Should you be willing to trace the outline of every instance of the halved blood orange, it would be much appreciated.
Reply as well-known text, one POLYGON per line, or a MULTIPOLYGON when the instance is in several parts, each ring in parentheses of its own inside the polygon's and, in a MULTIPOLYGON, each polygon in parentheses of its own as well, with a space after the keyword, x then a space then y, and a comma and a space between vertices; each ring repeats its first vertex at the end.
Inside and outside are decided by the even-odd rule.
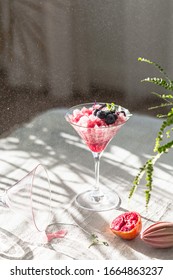
POLYGON ((136 212, 125 212, 114 219, 111 223, 110 228, 114 234, 124 239, 130 240, 135 238, 141 231, 142 227, 142 222, 140 214, 136 212))

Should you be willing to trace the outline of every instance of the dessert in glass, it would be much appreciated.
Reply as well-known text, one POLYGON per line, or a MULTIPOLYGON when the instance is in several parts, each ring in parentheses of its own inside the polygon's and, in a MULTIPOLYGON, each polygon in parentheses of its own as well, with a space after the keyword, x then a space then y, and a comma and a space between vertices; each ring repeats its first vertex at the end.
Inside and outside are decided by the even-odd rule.
POLYGON ((77 205, 85 209, 93 211, 104 211, 116 208, 118 208, 120 204, 120 198, 117 193, 113 190, 107 188, 106 191, 101 190, 99 182, 99 174, 100 158, 103 152, 112 138, 116 135, 119 130, 127 121, 131 115, 129 111, 125 108, 120 106, 113 103, 98 103, 87 103, 78 105, 73 107, 68 110, 65 116, 66 121, 71 125, 80 136, 89 149, 92 153, 95 163, 95 185, 90 189, 77 195, 76 200, 77 205))

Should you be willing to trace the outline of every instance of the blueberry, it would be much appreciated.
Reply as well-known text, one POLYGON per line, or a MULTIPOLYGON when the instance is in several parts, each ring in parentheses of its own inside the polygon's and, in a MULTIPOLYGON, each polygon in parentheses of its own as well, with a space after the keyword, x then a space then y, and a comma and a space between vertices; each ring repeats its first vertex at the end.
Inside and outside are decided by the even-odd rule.
POLYGON ((97 115, 98 118, 103 119, 105 118, 107 114, 106 111, 98 111, 96 115, 97 115))
POLYGON ((96 108, 93 114, 96 116, 99 111, 102 111, 100 110, 106 106, 106 104, 101 105, 97 110, 96 108))
POLYGON ((94 112, 95 117, 99 111, 99 109, 96 109, 94 112))
POLYGON ((112 124, 114 123, 116 119, 115 114, 109 113, 108 115, 107 113, 105 120, 106 124, 109 124, 107 125, 112 124))
POLYGON ((106 104, 102 104, 104 105, 101 105, 100 109, 99 107, 100 110, 105 107, 106 107, 106 104))

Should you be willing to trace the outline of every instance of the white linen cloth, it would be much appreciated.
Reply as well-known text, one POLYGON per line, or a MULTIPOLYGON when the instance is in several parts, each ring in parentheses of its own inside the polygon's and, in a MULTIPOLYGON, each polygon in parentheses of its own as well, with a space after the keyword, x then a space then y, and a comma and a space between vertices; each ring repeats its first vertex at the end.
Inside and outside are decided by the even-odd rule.
POLYGON ((65 109, 53 109, 39 115, 29 122, 13 130, 9 136, 1 136, 0 143, 0 164, 1 168, 0 181, 1 194, 8 187, 12 185, 34 168, 39 163, 44 164, 47 168, 51 183, 52 193, 52 207, 51 220, 47 230, 54 231, 61 229, 68 229, 65 237, 61 239, 54 239, 48 244, 34 244, 34 240, 38 242, 38 236, 30 223, 9 209, 1 206, 0 211, 0 259, 75 259, 79 260, 116 259, 120 260, 169 259, 173 259, 173 248, 163 250, 151 248, 142 242, 139 236, 131 241, 126 241, 119 238, 112 233, 109 228, 110 222, 117 216, 125 211, 138 211, 142 216, 143 230, 151 224, 157 221, 173 221, 172 209, 173 183, 172 152, 162 157, 155 166, 154 181, 154 187, 148 210, 145 209, 144 182, 143 180, 135 194, 129 202, 128 197, 133 180, 140 167, 153 153, 154 139, 162 121, 148 116, 135 114, 121 129, 107 147, 101 158, 100 179, 101 184, 117 191, 121 198, 120 209, 102 212, 93 212, 82 210, 76 206, 74 199, 76 194, 89 188, 94 182, 94 162, 91 153, 70 125, 64 120, 65 109), (91 243, 91 234, 96 234, 100 240, 108 242, 109 246, 99 245, 88 247, 91 243))

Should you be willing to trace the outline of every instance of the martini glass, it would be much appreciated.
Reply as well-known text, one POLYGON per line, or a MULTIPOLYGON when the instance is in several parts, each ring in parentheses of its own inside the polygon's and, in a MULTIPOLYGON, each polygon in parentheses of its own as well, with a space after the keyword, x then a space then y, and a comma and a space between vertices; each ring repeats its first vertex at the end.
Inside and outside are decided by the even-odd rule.
MULTIPOLYGON (((108 126, 87 127, 84 125, 79 125, 73 122, 72 117, 73 113, 77 114, 84 108, 88 109, 93 107, 96 103, 84 103, 86 104, 81 104, 73 107, 68 110, 65 116, 66 121, 71 125, 80 136, 89 149, 92 153, 94 159, 95 165, 95 182, 94 186, 90 189, 77 195, 76 198, 76 202, 78 206, 84 209, 94 211, 104 211, 113 209, 119 207, 121 201, 119 195, 114 191, 107 188, 106 191, 101 190, 99 180, 99 175, 100 159, 104 150, 105 150, 107 146, 112 139, 117 133, 124 124, 125 124, 132 114, 125 108, 120 106, 116 106, 119 108, 125 113, 126 117, 124 122, 117 122, 117 125, 113 124, 108 126)), ((100 106, 104 106, 105 103, 99 103, 100 106)))
POLYGON ((47 172, 46 168, 42 164, 38 164, 35 168, 14 185, 6 189, 0 198, 0 206, 9 208, 15 213, 20 215, 29 221, 34 228, 39 232, 44 232, 46 229, 50 221, 51 207, 51 194, 50 183, 47 172))

